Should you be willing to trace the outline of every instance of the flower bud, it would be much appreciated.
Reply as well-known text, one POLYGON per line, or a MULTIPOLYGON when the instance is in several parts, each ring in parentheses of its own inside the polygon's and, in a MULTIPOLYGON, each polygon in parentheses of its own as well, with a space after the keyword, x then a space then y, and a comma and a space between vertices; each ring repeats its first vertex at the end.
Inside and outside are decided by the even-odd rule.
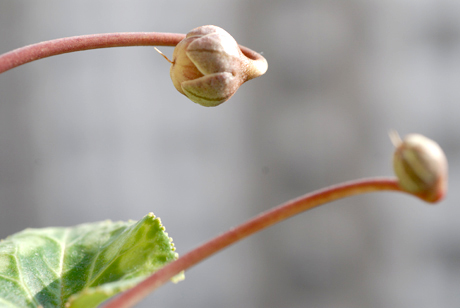
POLYGON ((398 178, 400 187, 406 191, 412 193, 429 202, 437 202, 443 198, 447 189, 447 160, 443 151, 437 143, 419 134, 410 134, 401 141, 400 139, 395 142, 396 149, 394 154, 393 165, 395 173, 398 178))
POLYGON ((177 44, 173 53, 173 58, 170 73, 171 78, 176 89, 196 103, 205 106, 216 106, 226 101, 236 92, 240 85, 249 80, 265 73, 268 67, 267 62, 262 56, 244 47, 244 53, 231 35, 219 27, 210 25, 196 28, 189 32, 183 40, 177 44))

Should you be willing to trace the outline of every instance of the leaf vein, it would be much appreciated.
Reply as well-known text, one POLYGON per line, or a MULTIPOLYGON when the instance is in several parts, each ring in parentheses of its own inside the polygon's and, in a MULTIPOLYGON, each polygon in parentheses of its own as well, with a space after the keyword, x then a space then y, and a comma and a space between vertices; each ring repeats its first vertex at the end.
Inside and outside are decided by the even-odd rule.
MULTIPOLYGON (((105 272, 110 266, 113 263, 121 256, 125 254, 127 252, 125 252, 122 254, 118 253, 123 249, 123 245, 120 245, 117 251, 119 252, 115 255, 115 256, 110 262, 106 263, 104 267, 102 267, 102 268, 98 275, 88 282, 88 286, 90 286, 101 276, 105 273, 105 272)), ((95 258, 93 263, 95 264, 95 263, 101 252, 102 251, 98 252, 97 257, 95 258)), ((133 232, 133 230, 131 229, 129 229, 128 234, 133 232)), ((92 271, 93 271, 94 267, 92 263, 92 271)), ((91 277, 93 273, 93 272, 90 273, 92 274, 88 276, 91 277)), ((126 228, 125 231, 123 233, 127 231, 126 228)), ((117 239, 120 240, 120 238, 117 239)))
POLYGON ((4 275, 0 274, 0 278, 2 278, 2 279, 18 283, 20 284, 22 282, 18 280, 4 275))
POLYGON ((60 292, 59 296, 60 304, 62 307, 63 300, 62 295, 63 297, 64 280, 63 282, 64 265, 64 261, 66 252, 66 241, 69 236, 71 230, 70 228, 66 228, 64 234, 61 247, 62 249, 62 253, 59 261, 59 265, 58 270, 60 270, 58 277, 60 277, 59 281, 60 283, 59 292, 60 292))
POLYGON ((48 262, 44 257, 43 260, 44 263, 48 268, 56 277, 57 278, 59 279, 60 278, 59 274, 48 262))
POLYGON ((38 306, 40 305, 40 304, 33 295, 34 294, 31 294, 30 290, 27 286, 24 280, 23 274, 22 272, 23 270, 21 266, 20 261, 17 256, 18 254, 18 244, 15 245, 15 250, 13 256, 15 258, 18 270, 20 284, 23 288, 28 296, 30 300, 38 306))
POLYGON ((53 237, 43 234, 37 234, 34 236, 38 237, 53 241, 54 242, 60 246, 62 246, 60 242, 53 237))
POLYGON ((96 262, 98 259, 100 255, 101 251, 99 251, 94 257, 93 261, 91 262, 90 269, 88 273, 88 274, 86 281, 86 285, 88 286, 92 284, 90 283, 95 280, 93 279, 91 282, 91 279, 94 273, 94 270, 96 262))

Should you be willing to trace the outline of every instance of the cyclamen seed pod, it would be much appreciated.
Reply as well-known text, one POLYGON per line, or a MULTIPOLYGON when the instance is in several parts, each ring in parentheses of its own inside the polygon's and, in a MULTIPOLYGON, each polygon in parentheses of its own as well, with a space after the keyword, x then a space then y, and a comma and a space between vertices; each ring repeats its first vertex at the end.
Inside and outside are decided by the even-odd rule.
POLYGON ((395 173, 398 178, 400 187, 406 191, 417 195, 428 202, 436 202, 441 200, 445 195, 447 188, 447 159, 441 147, 434 141, 418 134, 409 134, 404 139, 395 141, 396 150, 394 154, 393 165, 395 173))
POLYGON ((268 67, 267 61, 260 55, 250 50, 245 48, 243 53, 238 44, 232 36, 220 27, 209 25, 196 28, 189 32, 186 36, 175 48, 170 73, 171 78, 176 89, 196 103, 207 107, 216 106, 228 100, 244 82, 264 74, 268 67))

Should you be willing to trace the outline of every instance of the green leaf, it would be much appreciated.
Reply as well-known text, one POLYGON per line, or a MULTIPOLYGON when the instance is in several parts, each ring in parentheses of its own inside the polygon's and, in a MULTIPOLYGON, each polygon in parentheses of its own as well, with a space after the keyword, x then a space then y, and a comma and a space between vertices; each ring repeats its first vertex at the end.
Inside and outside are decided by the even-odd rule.
POLYGON ((87 308, 95 307, 113 295, 132 287, 144 278, 178 257, 173 245, 160 220, 151 213, 138 222, 115 222, 107 221, 80 225, 70 228, 27 229, 0 242, 0 307, 54 307, 87 308))

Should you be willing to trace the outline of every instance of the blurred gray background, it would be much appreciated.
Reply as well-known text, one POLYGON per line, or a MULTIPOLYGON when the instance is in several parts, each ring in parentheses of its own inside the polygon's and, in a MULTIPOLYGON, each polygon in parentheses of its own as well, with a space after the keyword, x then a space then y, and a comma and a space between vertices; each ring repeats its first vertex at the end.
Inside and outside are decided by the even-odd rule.
MULTIPOLYGON (((390 158, 393 150, 387 132, 395 128, 401 135, 417 132, 436 140, 446 151, 450 165, 450 190, 447 199, 435 207, 403 194, 381 193, 350 198, 317 208, 273 227, 219 253, 186 273, 186 280, 176 285, 168 284, 147 299, 138 307, 232 307, 265 308, 450 307, 460 307, 459 158, 460 144, 460 2, 451 0, 347 1, 226 0, 154 1, 0 1, 0 53, 32 43, 68 36, 109 32, 150 31, 185 33, 199 25, 218 24, 232 34, 238 42, 264 54, 270 65, 266 75, 242 86, 231 100, 217 108, 205 108, 193 103, 175 90, 169 78, 169 64, 149 46, 87 51, 63 55, 31 63, 0 75, 0 239, 28 227, 68 226, 91 221, 139 219, 151 211, 161 218, 181 254, 206 240, 277 204, 324 186, 361 177, 392 174, 390 158)), ((162 52, 171 57, 173 48, 162 47, 162 52)))

